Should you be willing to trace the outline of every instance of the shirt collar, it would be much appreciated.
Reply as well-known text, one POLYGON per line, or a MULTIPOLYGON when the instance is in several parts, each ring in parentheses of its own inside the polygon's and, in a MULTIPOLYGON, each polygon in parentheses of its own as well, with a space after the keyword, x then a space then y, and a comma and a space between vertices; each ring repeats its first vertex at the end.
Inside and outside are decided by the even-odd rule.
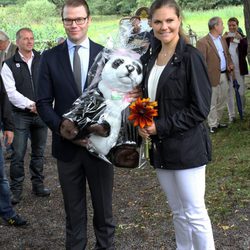
MULTIPOLYGON (((89 49, 89 42, 90 44, 89 39, 88 37, 80 44, 78 45, 80 45, 84 48, 89 49)), ((71 50, 75 45, 76 47, 76 44, 72 42, 67 38, 66 42, 67 40, 68 49, 71 50)))
MULTIPOLYGON (((19 53, 22 60, 26 62, 26 60, 24 59, 26 59, 19 50, 18 53, 19 53)), ((29 60, 34 58, 34 54, 32 50, 32 55, 30 59, 29 60)))
POLYGON ((214 37, 210 32, 209 34, 213 41, 214 40, 220 39, 221 41, 221 35, 217 36, 219 37, 214 37))

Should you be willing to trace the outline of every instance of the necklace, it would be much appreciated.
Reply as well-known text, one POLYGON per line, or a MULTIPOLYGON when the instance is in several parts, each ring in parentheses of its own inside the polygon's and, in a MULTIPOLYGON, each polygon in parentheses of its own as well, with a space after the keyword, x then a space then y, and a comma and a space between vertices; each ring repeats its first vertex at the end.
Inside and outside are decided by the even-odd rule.
POLYGON ((165 57, 167 57, 167 53, 165 52, 161 52, 159 53, 165 57))

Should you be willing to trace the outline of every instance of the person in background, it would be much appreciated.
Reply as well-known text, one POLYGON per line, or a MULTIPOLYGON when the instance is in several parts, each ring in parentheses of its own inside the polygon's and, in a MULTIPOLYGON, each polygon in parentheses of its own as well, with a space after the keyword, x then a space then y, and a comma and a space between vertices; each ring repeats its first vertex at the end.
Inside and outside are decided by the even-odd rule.
POLYGON ((132 16, 130 19, 130 21, 132 28, 130 36, 128 38, 127 44, 129 48, 138 53, 141 54, 145 53, 149 47, 152 39, 152 36, 150 32, 141 30, 141 20, 139 16, 132 16))
MULTIPOLYGON (((2 152, 1 141, 0 142, 0 217, 4 219, 9 225, 18 227, 26 225, 28 222, 18 215, 14 210, 11 204, 9 185, 8 180, 5 173, 4 161, 2 152)), ((0 120, 3 124, 3 136, 9 146, 12 143, 14 135, 13 130, 14 130, 14 126, 11 108, 7 94, 5 89, 3 83, 1 76, 0 77, 0 120)))
POLYGON ((1 74, 8 96, 13 108, 15 129, 14 130, 15 136, 13 142, 13 153, 10 166, 10 184, 12 195, 12 204, 16 204, 20 202, 22 195, 23 183, 25 175, 24 166, 24 158, 26 151, 28 138, 30 135, 31 145, 31 158, 29 167, 31 176, 32 188, 33 193, 38 196, 43 197, 50 195, 50 190, 44 187, 44 177, 43 173, 44 159, 44 153, 47 137, 47 127, 44 122, 40 119, 36 109, 36 97, 38 70, 40 58, 40 54, 33 49, 34 45, 34 36, 32 30, 28 28, 22 28, 16 32, 16 42, 18 49, 14 56, 4 62, 1 74))
POLYGON ((63 37, 58 37, 56 40, 57 45, 62 44, 65 40, 65 38, 63 37))
POLYGON ((225 32, 223 36, 226 40, 229 50, 229 52, 233 61, 234 67, 233 75, 229 76, 231 81, 229 85, 228 104, 229 121, 234 122, 236 118, 235 107, 235 103, 233 83, 234 78, 236 79, 239 85, 239 94, 240 94, 243 111, 244 114, 245 106, 246 97, 245 99, 246 85, 244 76, 248 74, 248 67, 246 58, 247 56, 248 45, 247 38, 238 30, 239 22, 237 18, 231 17, 228 21, 228 26, 229 32, 225 32))
POLYGON ((196 47, 199 49, 202 54, 207 65, 209 78, 212 85, 212 97, 210 111, 207 121, 210 128, 210 133, 215 133, 218 128, 226 128, 227 124, 221 123, 222 116, 224 111, 227 104, 229 84, 228 81, 229 75, 232 71, 234 67, 225 39, 221 36, 224 28, 222 19, 219 17, 213 17, 208 21, 209 34, 197 41, 196 47))
POLYGON ((17 46, 10 41, 8 36, 4 31, 0 30, 0 73, 1 71, 2 65, 4 61, 11 57, 15 54, 17 47, 17 46))
MULTIPOLYGON (((3 62, 14 55, 16 51, 17 47, 15 44, 10 41, 8 36, 4 31, 0 30, 0 73, 1 71, 3 62)), ((9 144, 5 143, 5 147, 4 156, 5 160, 10 160, 13 152, 13 149, 12 144, 8 145, 9 144)))
POLYGON ((205 193, 205 177, 206 165, 211 159, 211 144, 205 122, 210 109, 211 95, 211 86, 204 61, 200 52, 195 48, 185 42, 181 26, 182 20, 180 8, 174 0, 155 0, 150 7, 150 22, 155 36, 160 42, 148 62, 144 79, 144 96, 158 103, 158 116, 154 117, 152 125, 139 130, 139 134, 146 139, 150 137, 152 144, 150 152, 150 163, 156 170, 157 177, 166 196, 173 215, 177 250, 215 250, 211 223, 205 205, 204 197, 205 193))

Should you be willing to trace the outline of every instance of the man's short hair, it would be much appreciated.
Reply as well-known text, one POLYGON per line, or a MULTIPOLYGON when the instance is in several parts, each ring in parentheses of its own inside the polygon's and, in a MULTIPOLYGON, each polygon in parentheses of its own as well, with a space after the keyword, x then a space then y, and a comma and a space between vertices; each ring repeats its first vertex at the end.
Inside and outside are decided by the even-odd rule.
POLYGON ((9 39, 8 35, 4 32, 5 31, 0 30, 0 41, 8 41, 9 39))
POLYGON ((19 40, 21 37, 21 32, 23 31, 27 31, 33 33, 33 31, 29 28, 25 27, 20 29, 16 32, 16 40, 19 40))
POLYGON ((218 24, 221 19, 220 17, 216 16, 217 17, 213 17, 209 20, 208 25, 209 30, 210 32, 213 28, 214 30, 215 25, 219 25, 218 24))
POLYGON ((61 17, 64 18, 63 15, 63 11, 65 6, 69 6, 74 7, 84 6, 85 9, 87 13, 87 16, 90 16, 90 12, 89 7, 86 1, 84 0, 66 0, 63 6, 62 7, 61 13, 61 17))

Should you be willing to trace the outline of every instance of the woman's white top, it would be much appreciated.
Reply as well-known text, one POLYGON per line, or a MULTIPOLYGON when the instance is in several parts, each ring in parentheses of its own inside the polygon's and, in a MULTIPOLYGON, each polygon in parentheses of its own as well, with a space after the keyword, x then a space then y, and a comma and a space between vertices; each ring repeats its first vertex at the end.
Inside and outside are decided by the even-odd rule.
POLYGON ((151 101, 155 101, 157 87, 158 85, 159 79, 166 65, 164 65, 160 66, 156 64, 156 61, 150 73, 148 83, 148 97, 149 97, 151 101))
POLYGON ((238 49, 238 43, 232 42, 230 42, 229 51, 230 54, 234 65, 236 71, 239 71, 239 64, 238 49))

